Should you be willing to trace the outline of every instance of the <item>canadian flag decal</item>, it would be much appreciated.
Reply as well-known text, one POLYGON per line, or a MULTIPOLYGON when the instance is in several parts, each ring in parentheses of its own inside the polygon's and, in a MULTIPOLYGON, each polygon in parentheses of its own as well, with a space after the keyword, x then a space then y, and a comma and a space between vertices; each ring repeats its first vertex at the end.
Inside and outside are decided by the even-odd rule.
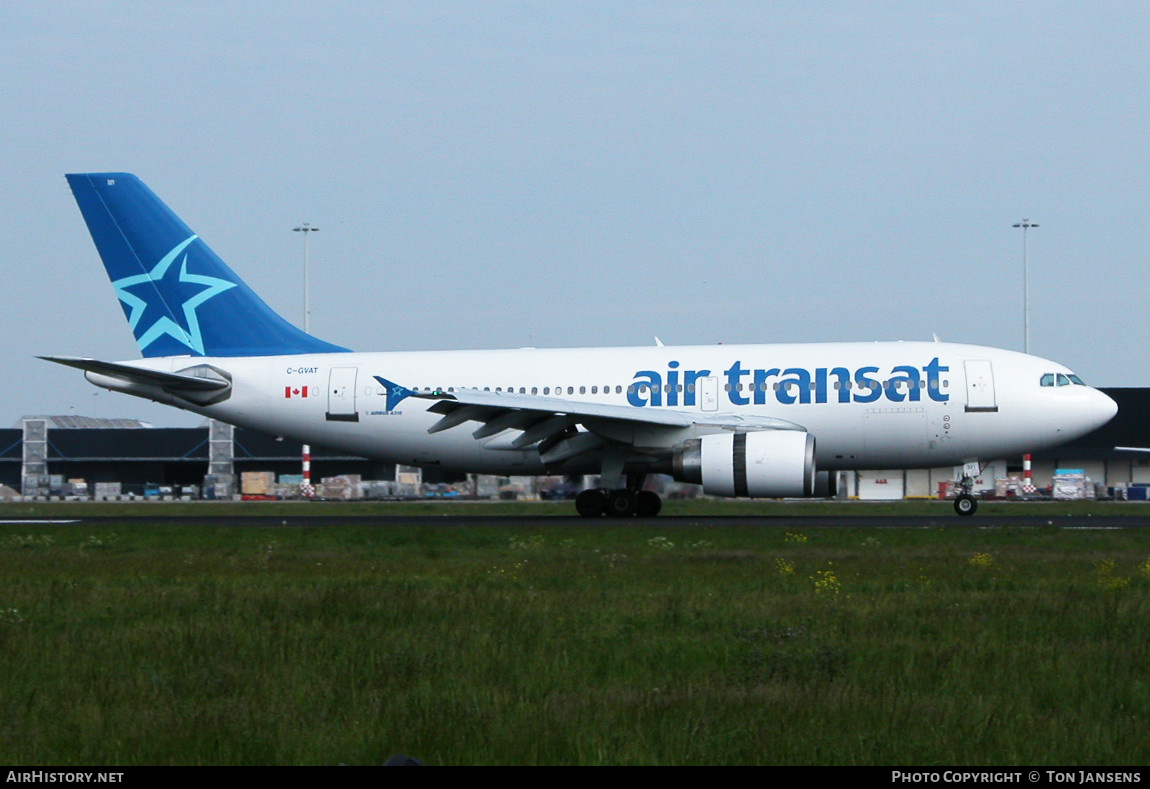
POLYGON ((308 398, 308 387, 306 386, 299 387, 285 386, 285 398, 299 397, 308 398))

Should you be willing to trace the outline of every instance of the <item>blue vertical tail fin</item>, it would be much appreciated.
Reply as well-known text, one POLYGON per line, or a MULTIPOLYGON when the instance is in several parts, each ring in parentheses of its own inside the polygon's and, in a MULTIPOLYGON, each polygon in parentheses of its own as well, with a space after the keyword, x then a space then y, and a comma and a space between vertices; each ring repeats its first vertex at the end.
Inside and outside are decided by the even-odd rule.
POLYGON ((283 319, 246 285, 190 228, 137 177, 124 173, 68 174, 66 177, 144 357, 187 355, 230 357, 335 352, 348 350, 315 338, 283 319))

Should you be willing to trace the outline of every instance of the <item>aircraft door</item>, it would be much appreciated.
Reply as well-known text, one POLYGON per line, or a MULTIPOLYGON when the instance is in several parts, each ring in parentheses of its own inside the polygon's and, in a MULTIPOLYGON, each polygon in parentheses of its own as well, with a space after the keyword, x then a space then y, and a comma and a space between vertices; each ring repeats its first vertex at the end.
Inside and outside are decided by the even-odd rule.
POLYGON ((334 367, 330 369, 328 392, 328 406, 326 416, 327 421, 359 421, 356 405, 356 381, 358 369, 354 367, 334 367))
POLYGON ((699 388, 701 410, 707 412, 715 412, 718 408, 718 378, 714 376, 701 378, 697 381, 699 388))
POLYGON ((966 377, 967 404, 965 410, 969 412, 997 412, 992 366, 990 360, 965 360, 964 364, 966 377))

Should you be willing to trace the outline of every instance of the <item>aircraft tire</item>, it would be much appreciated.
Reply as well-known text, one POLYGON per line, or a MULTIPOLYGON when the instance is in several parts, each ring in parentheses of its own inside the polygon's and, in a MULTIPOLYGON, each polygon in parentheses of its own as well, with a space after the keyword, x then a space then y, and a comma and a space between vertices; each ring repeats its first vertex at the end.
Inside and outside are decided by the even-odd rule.
POLYGON ((627 517, 636 513, 636 496, 632 491, 624 489, 620 489, 609 492, 606 498, 606 512, 609 517, 627 517))
POLYGON ((954 502, 954 509, 958 515, 967 517, 973 515, 977 509, 977 500, 969 494, 963 493, 958 496, 954 502))
POLYGON ((576 510, 580 516, 589 518, 602 516, 606 508, 606 497, 601 490, 590 489, 580 492, 577 496, 575 502, 576 510))
POLYGON ((636 493, 636 514, 640 517, 655 517, 661 510, 662 504, 661 499, 655 492, 643 490, 636 493))

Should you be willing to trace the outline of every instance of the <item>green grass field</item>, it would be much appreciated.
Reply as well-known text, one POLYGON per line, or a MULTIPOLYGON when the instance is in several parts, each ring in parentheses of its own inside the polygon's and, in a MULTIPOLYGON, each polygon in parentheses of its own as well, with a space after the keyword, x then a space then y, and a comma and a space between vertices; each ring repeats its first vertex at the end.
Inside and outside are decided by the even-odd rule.
MULTIPOLYGON (((986 518, 977 527, 919 529, 827 528, 652 523, 639 528, 600 522, 592 529, 575 519, 529 529, 509 518, 497 524, 309 527, 3 524, 0 533, 0 763, 16 765, 259 764, 379 764, 399 751, 431 764, 1136 765, 1150 763, 1150 543, 1139 529, 1012 528, 1008 518, 986 518)), ((0 518, 29 514, 3 506, 0 518)))

